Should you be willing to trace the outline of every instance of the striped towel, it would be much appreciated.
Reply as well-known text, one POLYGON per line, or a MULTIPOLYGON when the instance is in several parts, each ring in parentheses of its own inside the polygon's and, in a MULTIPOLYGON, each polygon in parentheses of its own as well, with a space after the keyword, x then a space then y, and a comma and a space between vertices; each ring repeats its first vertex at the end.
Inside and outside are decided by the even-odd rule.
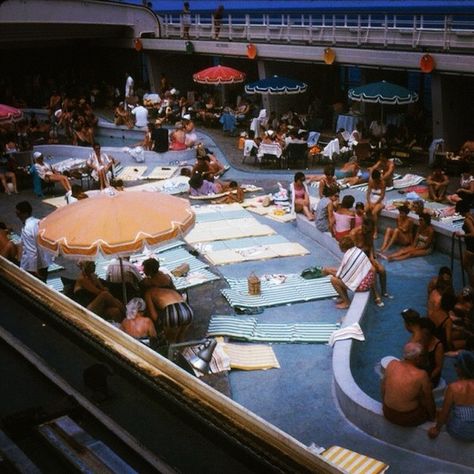
POLYGON ((352 247, 344 253, 340 266, 336 274, 350 290, 355 291, 364 279, 372 269, 372 265, 366 254, 360 249, 356 247, 352 247))
POLYGON ((223 349, 230 359, 230 369, 251 370, 260 370, 272 368, 281 368, 272 347, 267 345, 258 345, 254 344, 250 345, 237 344, 233 343, 223 343, 223 349))
POLYGON ((330 277, 324 277, 316 279, 307 280, 296 274, 288 274, 283 284, 277 284, 269 280, 261 280, 261 295, 249 295, 247 279, 227 279, 230 288, 221 290, 221 292, 232 307, 266 307, 327 298, 336 296, 337 294, 330 282, 330 277))
POLYGON ((64 270, 64 267, 58 264, 53 262, 50 266, 49 264, 48 271, 49 273, 58 271, 63 270, 64 270))
POLYGON ((353 474, 383 474, 389 467, 389 465, 375 459, 338 446, 332 446, 321 453, 322 457, 330 461, 340 468, 344 469, 344 471, 353 474))
POLYGON ((329 323, 292 323, 288 324, 282 323, 260 323, 254 318, 244 318, 232 316, 212 316, 209 324, 208 331, 208 336, 227 336, 234 339, 248 341, 291 343, 322 343, 327 342, 334 331, 339 328, 339 324, 329 323))

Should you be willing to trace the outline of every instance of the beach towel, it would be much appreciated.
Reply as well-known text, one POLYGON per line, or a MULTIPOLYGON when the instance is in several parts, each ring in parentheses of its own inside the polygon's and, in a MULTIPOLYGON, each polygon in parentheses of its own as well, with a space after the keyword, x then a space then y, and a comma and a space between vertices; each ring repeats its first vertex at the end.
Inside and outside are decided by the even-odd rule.
POLYGON ((299 256, 311 253, 299 243, 285 242, 284 243, 270 244, 244 248, 220 250, 213 251, 212 249, 205 251, 204 256, 209 262, 215 265, 221 265, 249 261, 270 259, 280 257, 299 256))
POLYGON ((336 276, 341 279, 344 284, 352 291, 356 291, 359 286, 366 277, 372 270, 372 265, 366 254, 360 249, 356 247, 352 247, 344 253, 341 263, 337 271, 336 276))
POLYGON ((138 166, 127 166, 122 169, 119 173, 115 175, 115 179, 120 179, 123 181, 132 181, 139 180, 146 171, 148 166, 142 166, 136 165, 138 166))
POLYGON ((322 154, 327 157, 328 157, 331 161, 334 154, 339 154, 340 151, 339 140, 336 138, 332 140, 324 147, 322 154))
POLYGON ((178 167, 174 166, 169 166, 165 167, 161 166, 156 166, 151 172, 151 173, 144 177, 142 177, 142 179, 153 180, 161 180, 170 179, 175 174, 178 169, 178 167))
POLYGON ((156 182, 137 185, 125 188, 128 191, 138 191, 157 192, 161 192, 172 195, 184 193, 189 192, 189 177, 183 176, 177 176, 172 178, 166 179, 156 182))
POLYGON ((196 223, 193 229, 185 236, 185 241, 189 244, 219 240, 234 239, 245 237, 276 234, 275 230, 270 227, 260 223, 255 219, 251 217, 250 218, 232 219, 227 219, 210 222, 196 223))
MULTIPOLYGON (((220 193, 206 195, 200 196, 193 196, 189 195, 188 197, 190 200, 194 200, 199 201, 199 200, 208 201, 218 199, 222 197, 226 196, 232 193, 236 195, 236 190, 228 191, 220 193)), ((247 184, 242 184, 241 189, 246 193, 261 191, 264 189, 255 185, 247 184)))
POLYGON ((229 289, 222 289, 221 292, 232 307, 266 307, 314 300, 338 296, 330 281, 330 277, 324 277, 316 279, 307 280, 297 274, 277 275, 284 278, 272 278, 274 275, 264 275, 260 277, 261 285, 261 291, 260 295, 249 295, 247 279, 226 279, 230 287, 229 289))
POLYGON ((328 342, 330 346, 333 346, 337 341, 349 339, 355 339, 360 341, 364 341, 365 337, 359 323, 355 323, 350 325, 343 328, 337 330, 332 333, 328 342))
POLYGON ((230 343, 223 343, 222 347, 229 359, 231 369, 250 370, 260 370, 274 368, 281 368, 272 347, 267 345, 259 345, 255 344, 249 345, 230 343))
POLYGON ((323 343, 328 342, 330 336, 335 330, 339 328, 339 324, 331 323, 259 323, 256 318, 246 318, 233 316, 213 315, 210 321, 207 333, 210 336, 226 336, 233 339, 248 341, 290 343, 323 343))

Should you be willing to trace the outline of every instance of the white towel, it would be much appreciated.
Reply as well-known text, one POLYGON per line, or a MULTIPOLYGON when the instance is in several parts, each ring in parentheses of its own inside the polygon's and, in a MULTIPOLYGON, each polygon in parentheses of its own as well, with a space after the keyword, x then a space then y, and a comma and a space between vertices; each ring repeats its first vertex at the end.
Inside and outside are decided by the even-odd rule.
POLYGON ((330 337, 328 343, 332 347, 338 341, 347 339, 352 338, 361 341, 365 341, 365 337, 359 324, 355 322, 354 324, 344 327, 333 332, 330 337))
POLYGON ((338 154, 340 151, 339 145, 339 141, 336 137, 336 139, 331 140, 323 150, 323 156, 328 156, 331 160, 334 154, 338 154))

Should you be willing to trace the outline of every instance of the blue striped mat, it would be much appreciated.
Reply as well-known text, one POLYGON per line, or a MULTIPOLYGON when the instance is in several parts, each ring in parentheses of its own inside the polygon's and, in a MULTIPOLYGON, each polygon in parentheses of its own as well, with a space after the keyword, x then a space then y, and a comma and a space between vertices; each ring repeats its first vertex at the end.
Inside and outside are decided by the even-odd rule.
POLYGON ((221 292, 232 307, 267 307, 321 299, 337 296, 337 294, 330 282, 330 277, 324 277, 316 279, 307 280, 296 274, 288 274, 284 283, 278 284, 273 283, 264 279, 261 280, 261 295, 249 295, 247 279, 226 279, 230 286, 230 289, 222 289, 221 292))
POLYGON ((215 315, 211 317, 207 333, 210 336, 227 336, 232 339, 254 342, 304 343, 323 343, 328 342, 331 335, 341 325, 334 323, 260 323, 254 318, 245 318, 230 316, 215 315))

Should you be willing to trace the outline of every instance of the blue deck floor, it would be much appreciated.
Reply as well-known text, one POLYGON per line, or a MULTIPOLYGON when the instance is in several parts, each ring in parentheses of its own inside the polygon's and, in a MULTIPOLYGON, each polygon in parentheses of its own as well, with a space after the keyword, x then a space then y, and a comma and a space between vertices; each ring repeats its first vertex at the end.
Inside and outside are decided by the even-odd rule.
MULTIPOLYGON (((325 344, 277 344, 273 346, 282 368, 263 371, 231 371, 230 378, 233 399, 263 418, 290 434, 303 443, 308 445, 313 442, 322 446, 340 445, 380 459, 390 464, 392 473, 461 473, 474 471, 466 467, 457 466, 420 455, 385 443, 369 436, 347 421, 339 408, 334 392, 331 363, 332 349, 325 344)), ((413 306, 422 312, 426 297, 426 286, 430 277, 436 274, 439 266, 449 264, 446 256, 436 253, 429 257, 387 265, 390 291, 395 297, 382 309, 370 304, 364 329, 368 341, 359 344, 354 361, 355 374, 359 383, 369 395, 378 399, 379 380, 374 368, 381 357, 388 354, 399 355, 402 345, 407 338, 399 314, 404 307, 413 306)), ((299 242, 311 251, 310 255, 219 266, 218 270, 226 277, 245 278, 252 270, 258 274, 269 273, 298 273, 309 265, 337 265, 336 258, 314 242, 300 233, 293 224, 280 224, 258 216, 259 221, 271 226, 290 241, 299 242)), ((266 309, 262 314, 256 316, 260 321, 285 322, 338 321, 346 312, 335 309, 333 300, 316 301, 266 309)), ((294 172, 274 172, 252 173, 231 169, 226 173, 226 178, 250 183, 259 182, 276 186, 278 180, 290 181, 294 172)), ((39 216, 48 213, 52 210, 26 192, 20 195, 21 199, 31 199, 39 216)), ((223 162, 228 162, 210 136, 202 134, 205 143, 213 148, 223 162)), ((0 209, 9 208, 9 216, 15 201, 0 195, 0 209)), ((158 159, 153 166, 162 164, 158 159)), ((456 287, 461 288, 457 280, 456 287)), ((233 312, 228 308, 228 315, 233 312)))

